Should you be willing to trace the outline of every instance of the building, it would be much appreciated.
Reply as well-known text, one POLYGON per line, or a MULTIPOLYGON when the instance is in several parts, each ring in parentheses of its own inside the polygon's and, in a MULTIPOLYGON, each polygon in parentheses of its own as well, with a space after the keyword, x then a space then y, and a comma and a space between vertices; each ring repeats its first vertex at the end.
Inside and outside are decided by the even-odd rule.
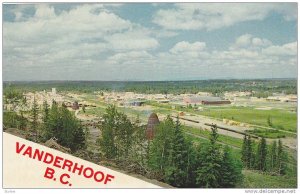
POLYGON ((55 96, 56 94, 56 88, 52 88, 52 95, 55 96))
POLYGON ((72 109, 74 110, 78 110, 79 109, 79 105, 77 101, 76 100, 73 104, 72 109))
POLYGON ((228 100, 223 100, 219 97, 205 96, 189 96, 184 98, 183 97, 183 102, 187 104, 187 105, 191 104, 192 105, 196 104, 209 105, 217 105, 226 104, 230 104, 232 103, 228 100))
POLYGON ((153 138, 155 134, 155 127, 159 124, 159 120, 157 114, 155 113, 153 113, 149 116, 146 130, 146 135, 148 140, 154 139, 153 138))
POLYGON ((227 100, 221 100, 219 101, 202 101, 202 104, 205 105, 220 105, 227 104, 231 104, 231 101, 227 100))
POLYGON ((130 100, 120 103, 120 105, 129 106, 142 106, 145 102, 146 101, 138 100, 130 100))

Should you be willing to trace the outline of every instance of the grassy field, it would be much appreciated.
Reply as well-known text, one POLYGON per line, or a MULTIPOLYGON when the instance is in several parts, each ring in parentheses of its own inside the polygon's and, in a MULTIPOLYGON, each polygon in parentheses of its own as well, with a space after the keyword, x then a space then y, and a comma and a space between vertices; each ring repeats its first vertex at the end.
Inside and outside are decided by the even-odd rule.
POLYGON ((298 177, 289 175, 281 176, 273 176, 265 174, 262 174, 258 172, 247 170, 243 170, 244 179, 243 180, 237 187, 242 188, 296 188, 297 186, 297 178, 298 177))
POLYGON ((275 109, 269 110, 258 110, 251 107, 230 107, 225 108, 207 108, 203 111, 198 113, 207 116, 221 119, 226 118, 224 119, 229 119, 247 123, 269 127, 268 118, 271 118, 272 127, 277 129, 291 131, 296 133, 297 125, 297 114, 295 113, 282 110, 275 109))
MULTIPOLYGON (((295 112, 291 112, 287 110, 276 109, 266 110, 259 110, 252 107, 237 107, 229 105, 225 106, 205 106, 203 111, 196 111, 191 108, 184 108, 177 106, 174 108, 178 111, 182 111, 187 112, 194 114, 198 114, 211 117, 218 119, 228 119, 260 126, 270 127, 281 130, 296 132, 297 126, 297 115, 295 112), (268 122, 269 117, 272 125, 270 126, 268 122)), ((159 112, 167 113, 167 111, 171 111, 172 106, 168 104, 161 104, 151 101, 146 103, 159 108, 159 112)), ((278 136, 287 135, 276 132, 279 134, 266 134, 266 130, 264 135, 270 135, 270 137, 274 136, 274 135, 278 136)))
POLYGON ((283 138, 288 136, 289 137, 295 137, 296 139, 296 135, 290 134, 282 131, 269 129, 257 128, 253 130, 247 130, 248 133, 256 135, 260 137, 275 139, 279 138, 283 138))
MULTIPOLYGON (((242 147, 242 141, 241 139, 232 137, 219 134, 218 139, 219 142, 230 145, 235 147, 240 148, 242 147)), ((206 138, 209 138, 210 134, 210 131, 207 130, 203 130, 196 128, 188 126, 184 126, 184 124, 182 127, 184 132, 187 132, 196 135, 206 138)))

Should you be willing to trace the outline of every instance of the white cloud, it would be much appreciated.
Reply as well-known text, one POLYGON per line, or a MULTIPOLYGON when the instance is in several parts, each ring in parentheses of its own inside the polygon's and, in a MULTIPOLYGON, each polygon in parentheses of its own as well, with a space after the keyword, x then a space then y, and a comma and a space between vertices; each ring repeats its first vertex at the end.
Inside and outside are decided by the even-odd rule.
POLYGON ((172 48, 170 50, 171 53, 178 54, 184 52, 200 52, 204 50, 206 46, 206 43, 204 42, 197 42, 191 43, 184 41, 180 42, 179 42, 172 48))
POLYGON ((272 42, 270 40, 262 38, 254 37, 253 35, 249 34, 245 34, 236 38, 235 43, 229 48, 232 49, 240 49, 244 48, 249 49, 259 49, 263 47, 267 47, 272 45, 272 42))
POLYGON ((297 42, 294 42, 286 44, 279 46, 277 45, 271 46, 262 50, 263 53, 267 55, 280 56, 296 56, 297 54, 297 42))
POLYGON ((116 33, 112 35, 107 35, 104 39, 108 41, 110 47, 115 50, 141 50, 153 49, 159 46, 159 45, 158 41, 154 38, 153 38, 148 35, 149 33, 147 30, 143 29, 144 30, 139 29, 135 29, 133 30, 129 30, 125 32, 120 33, 116 33))
POLYGON ((34 7, 36 7, 35 18, 38 19, 50 19, 55 17, 56 16, 55 13, 54 7, 50 6, 46 4, 38 4, 34 7))
POLYGON ((137 62, 141 65, 146 61, 154 58, 153 57, 153 56, 146 51, 129 51, 131 52, 118 53, 108 58, 107 61, 110 64, 115 64, 132 63, 130 64, 137 62), (139 63, 142 62, 143 60, 143 63, 139 63))
POLYGON ((184 3, 180 4, 176 4, 175 8, 161 9, 157 11, 153 18, 153 22, 158 25, 166 29, 175 30, 213 30, 225 27, 231 26, 240 22, 248 21, 261 20, 265 19, 270 13, 275 12, 283 15, 286 20, 292 20, 297 18, 297 5, 292 3, 258 3, 260 4, 254 3, 184 3))
MULTIPOLYGON (((27 18, 20 18, 13 22, 4 22, 3 27, 3 47, 4 69, 6 70, 18 65, 24 67, 24 65, 31 67, 49 68, 51 66, 55 66, 72 64, 74 68, 82 67, 85 63, 90 65, 92 63, 97 64, 106 59, 106 54, 102 53, 136 50, 140 50, 138 51, 153 49, 159 46, 158 42, 147 29, 122 18, 113 13, 101 4, 89 4, 79 5, 67 11, 63 11, 59 14, 56 14, 53 6, 45 4, 37 4, 34 16, 27 18)), ((20 14, 24 8, 15 10, 20 14)))
MULTIPOLYGON (((186 78, 204 78, 235 77, 243 78, 254 77, 267 77, 272 72, 274 76, 296 76, 297 62, 297 42, 275 45, 269 40, 264 37, 257 37, 250 34, 244 34, 240 36, 227 48, 215 50, 211 48, 202 39, 192 42, 187 35, 172 31, 172 26, 177 29, 204 29, 209 30, 231 25, 248 20, 259 20, 265 18, 270 12, 275 10, 290 19, 294 17, 292 13, 287 12, 285 6, 280 10, 277 5, 267 9, 264 3, 261 8, 252 6, 246 8, 238 6, 219 6, 225 4, 179 4, 174 8, 157 11, 167 15, 160 18, 162 23, 171 21, 163 25, 164 29, 150 29, 121 18, 105 6, 92 4, 74 6, 68 11, 55 12, 51 5, 38 6, 34 16, 25 16, 21 10, 26 9, 17 7, 14 11, 19 14, 14 22, 3 22, 3 63, 4 79, 30 79, 34 78, 47 79, 89 79, 112 80, 120 79, 145 80, 186 78), (173 40, 181 40, 171 45, 173 40), (236 10, 230 14, 229 10, 236 10), (41 74, 47 74, 41 78, 41 74)), ((217 39, 214 44, 218 45, 217 39)))
POLYGON ((153 35, 159 38, 168 38, 177 36, 179 33, 177 32, 166 30, 160 30, 162 29, 155 31, 154 30, 153 35))

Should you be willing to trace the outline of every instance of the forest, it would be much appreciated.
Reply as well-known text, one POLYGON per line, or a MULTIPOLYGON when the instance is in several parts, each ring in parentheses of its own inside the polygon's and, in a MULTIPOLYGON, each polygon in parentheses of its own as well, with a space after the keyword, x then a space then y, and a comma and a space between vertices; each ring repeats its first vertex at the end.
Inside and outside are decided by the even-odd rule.
POLYGON ((24 81, 4 82, 4 92, 10 88, 24 92, 34 91, 51 90, 51 88, 56 88, 60 91, 73 91, 89 93, 96 91, 123 91, 149 94, 150 93, 178 94, 187 93, 210 92, 217 95, 226 91, 255 91, 255 95, 258 97, 265 97, 274 92, 290 94, 297 94, 297 79, 263 79, 243 80, 231 79, 229 80, 205 80, 183 81, 34 81, 28 82, 24 81))

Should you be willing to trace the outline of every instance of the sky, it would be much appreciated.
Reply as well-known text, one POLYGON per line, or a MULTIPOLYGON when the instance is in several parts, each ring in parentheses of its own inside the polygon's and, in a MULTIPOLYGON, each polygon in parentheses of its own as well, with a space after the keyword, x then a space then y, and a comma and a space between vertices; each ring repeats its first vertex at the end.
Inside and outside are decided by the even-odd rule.
POLYGON ((226 79, 279 78, 297 78, 297 3, 122 3, 113 3, 98 4, 60 3, 50 4, 43 3, 39 4, 3 4, 3 81, 69 80, 136 81, 226 79))

